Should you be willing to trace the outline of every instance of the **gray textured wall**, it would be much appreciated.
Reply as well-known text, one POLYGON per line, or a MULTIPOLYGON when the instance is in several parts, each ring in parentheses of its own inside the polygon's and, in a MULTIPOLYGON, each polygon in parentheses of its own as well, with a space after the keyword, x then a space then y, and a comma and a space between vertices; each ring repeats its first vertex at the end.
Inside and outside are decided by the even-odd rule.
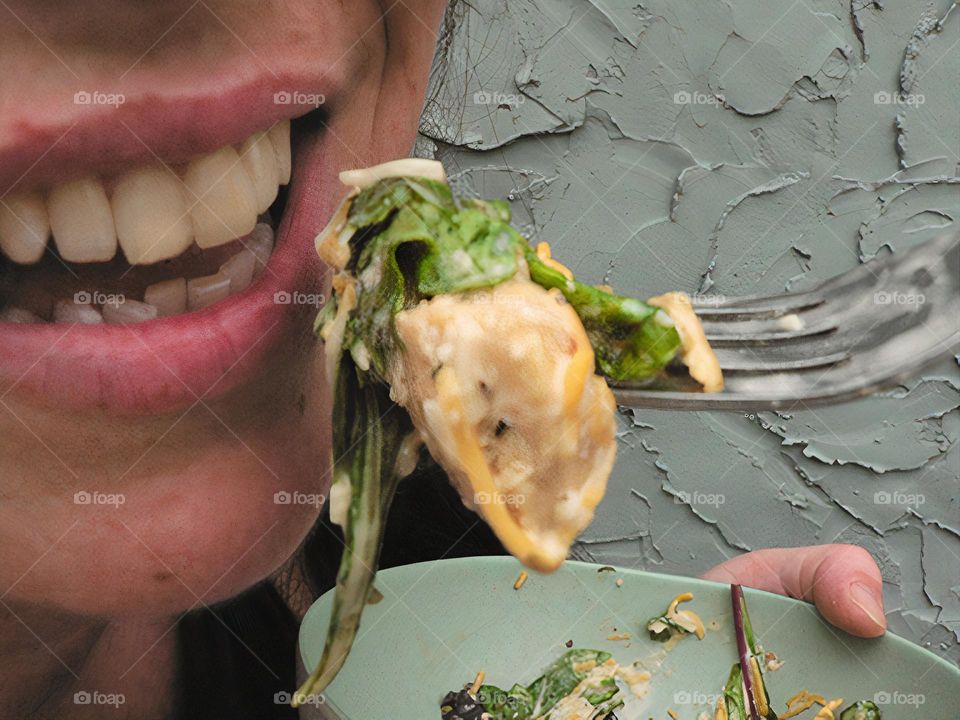
MULTIPOLYGON (((424 115, 418 153, 441 158, 462 192, 513 199, 515 218, 530 235, 552 242, 556 254, 587 282, 609 281, 618 291, 648 296, 670 289, 736 294, 801 290, 874 256, 905 250, 960 217, 960 10, 950 2, 839 0, 648 0, 618 3, 580 0, 508 0, 473 0, 458 4, 424 115)), ((869 548, 882 567, 891 629, 960 663, 960 372, 952 359, 904 388, 846 406, 781 415, 662 412, 622 413, 619 457, 605 501, 575 552, 576 557, 690 575, 748 549, 841 541, 869 548)))

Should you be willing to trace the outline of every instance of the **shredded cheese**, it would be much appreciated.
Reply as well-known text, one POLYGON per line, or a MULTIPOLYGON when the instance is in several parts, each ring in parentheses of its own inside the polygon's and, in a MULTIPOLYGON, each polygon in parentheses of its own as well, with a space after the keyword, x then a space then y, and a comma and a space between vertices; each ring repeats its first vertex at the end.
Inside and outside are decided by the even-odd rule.
POLYGON ((728 713, 726 707, 725 698, 721 694, 717 700, 715 716, 715 720, 728 720, 728 713))
POLYGON ((523 585, 526 581, 528 577, 528 573, 525 571, 521 571, 513 586, 514 590, 519 590, 523 585))
POLYGON ((552 258, 550 246, 547 242, 539 242, 535 249, 537 257, 546 265, 556 270, 562 274, 569 280, 573 280, 574 278, 572 271, 560 262, 552 258))
POLYGON ((749 659, 751 676, 753 683, 753 693, 758 712, 765 717, 770 709, 768 705, 760 668, 756 658, 752 657, 749 659))
POLYGON ((485 672, 481 670, 477 674, 473 683, 469 689, 468 692, 470 695, 475 696, 479 690, 482 685, 485 678, 485 672))
POLYGON ((779 716, 779 720, 788 720, 802 713, 816 704, 824 706, 828 703, 822 695, 811 693, 806 690, 802 690, 786 700, 787 711, 779 716))
POLYGON ((671 602, 664 616, 682 627, 689 632, 693 632, 700 641, 705 635, 705 630, 702 622, 699 616, 692 611, 686 610, 678 610, 679 603, 692 601, 694 597, 691 592, 685 592, 675 597, 671 602))
POLYGON ((843 703, 843 698, 838 698, 828 702, 815 716, 813 720, 834 720, 834 715, 833 711, 839 708, 843 703))

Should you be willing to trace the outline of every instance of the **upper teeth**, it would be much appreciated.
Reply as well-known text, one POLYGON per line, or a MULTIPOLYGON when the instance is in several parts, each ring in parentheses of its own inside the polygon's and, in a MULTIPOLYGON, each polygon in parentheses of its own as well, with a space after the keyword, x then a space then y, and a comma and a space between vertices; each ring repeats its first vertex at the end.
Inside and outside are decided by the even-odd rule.
POLYGON ((26 265, 40 261, 52 232, 60 257, 71 262, 103 262, 113 258, 119 245, 130 264, 149 264, 181 255, 194 240, 201 248, 217 246, 246 235, 255 228, 258 214, 266 210, 276 197, 278 185, 289 183, 291 159, 289 120, 266 132, 257 132, 236 148, 228 146, 188 163, 179 175, 160 164, 133 169, 116 178, 109 196, 101 178, 89 176, 53 187, 46 195, 36 192, 0 198, 0 248, 12 261, 26 265))

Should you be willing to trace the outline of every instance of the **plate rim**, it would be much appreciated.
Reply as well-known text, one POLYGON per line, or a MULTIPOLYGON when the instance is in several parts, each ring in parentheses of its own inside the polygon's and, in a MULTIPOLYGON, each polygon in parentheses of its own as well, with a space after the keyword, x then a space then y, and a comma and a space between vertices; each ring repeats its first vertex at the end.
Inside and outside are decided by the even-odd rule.
MULTIPOLYGON (((561 567, 569 565, 595 571, 608 566, 618 573, 633 577, 660 580, 665 579, 690 583, 691 588, 729 589, 730 584, 701 578, 642 570, 603 563, 595 563, 577 560, 565 560, 561 567)), ((479 555, 454 558, 443 558, 395 566, 378 571, 377 576, 396 570, 439 565, 501 564, 505 567, 513 565, 518 571, 525 570, 532 575, 548 576, 554 573, 540 573, 526 568, 515 558, 509 555, 479 555)), ((320 623, 324 636, 329 619, 329 613, 321 613, 320 604, 335 591, 331 588, 313 601, 301 620, 297 643, 300 658, 305 665, 315 664, 319 659, 310 657, 305 646, 307 633, 315 623, 320 623)), ((936 662, 960 681, 960 668, 944 658, 906 638, 889 630, 875 640, 893 644, 905 652, 918 652, 920 656, 936 662)), ((748 596, 765 596, 771 601, 790 607, 801 605, 816 612, 820 619, 832 629, 852 638, 856 637, 828 623, 811 603, 771 592, 744 586, 744 593, 748 596)), ((856 638, 869 641, 873 639, 856 638)))

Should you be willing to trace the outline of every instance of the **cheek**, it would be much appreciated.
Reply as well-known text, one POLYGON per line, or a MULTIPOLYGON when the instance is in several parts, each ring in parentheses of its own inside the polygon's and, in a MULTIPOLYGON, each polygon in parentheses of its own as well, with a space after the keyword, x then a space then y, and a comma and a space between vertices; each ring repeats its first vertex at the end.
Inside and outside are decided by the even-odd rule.
POLYGON ((102 465, 53 497, 35 496, 18 501, 20 513, 3 515, 3 546, 13 550, 0 564, 0 576, 14 601, 51 604, 79 614, 126 615, 166 615, 226 599, 269 575, 293 554, 317 519, 329 486, 329 397, 315 362, 311 368, 294 368, 218 406, 198 406, 180 420, 137 461, 102 465), (88 497, 75 498, 78 485, 88 497))

